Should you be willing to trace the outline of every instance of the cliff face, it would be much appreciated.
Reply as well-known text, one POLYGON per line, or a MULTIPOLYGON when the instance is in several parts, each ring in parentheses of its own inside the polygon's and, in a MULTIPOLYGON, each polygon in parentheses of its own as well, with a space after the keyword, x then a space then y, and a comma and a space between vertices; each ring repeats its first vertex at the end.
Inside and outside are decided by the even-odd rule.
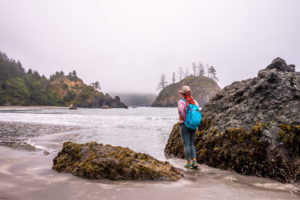
MULTIPOLYGON (((200 125, 195 142, 195 146, 197 151, 198 161, 214 167, 225 169, 232 169, 242 174, 253 175, 268 177, 283 182, 292 182, 300 178, 300 171, 300 73, 295 71, 295 66, 286 64, 284 60, 277 58, 268 66, 259 72, 257 77, 243 81, 236 82, 226 87, 215 95, 203 108, 201 112, 204 117, 200 125)), ((166 154, 180 157, 184 157, 178 125, 174 126, 165 150, 166 154)))
POLYGON ((182 98, 178 92, 183 85, 187 85, 190 86, 192 92, 192 96, 194 97, 201 107, 205 105, 209 100, 212 97, 220 90, 220 88, 217 83, 213 80, 205 76, 190 76, 177 83, 168 86, 160 92, 156 99, 155 100, 152 105, 152 107, 176 107, 178 102, 178 100, 182 98))

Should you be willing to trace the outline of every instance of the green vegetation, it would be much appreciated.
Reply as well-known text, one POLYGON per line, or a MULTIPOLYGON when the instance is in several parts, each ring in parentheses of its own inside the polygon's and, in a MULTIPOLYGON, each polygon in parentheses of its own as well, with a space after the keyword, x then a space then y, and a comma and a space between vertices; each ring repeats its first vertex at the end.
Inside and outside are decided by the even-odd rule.
MULTIPOLYGON (((76 71, 71 72, 66 76, 63 71, 54 73, 48 80, 44 75, 41 76, 37 71, 33 71, 30 69, 26 72, 21 63, 7 57, 6 54, 0 52, 0 105, 43 105, 66 106, 73 104, 91 101, 95 95, 100 95, 104 96, 101 92, 97 91, 95 87, 84 84, 81 79, 77 77, 76 71)), ((97 86, 99 89, 99 84, 97 81, 97 86)))
POLYGON ((289 154, 293 155, 294 156, 300 156, 300 125, 290 126, 286 124, 281 124, 280 127, 281 130, 279 132, 277 136, 277 140, 284 143, 285 147, 289 150, 289 154))

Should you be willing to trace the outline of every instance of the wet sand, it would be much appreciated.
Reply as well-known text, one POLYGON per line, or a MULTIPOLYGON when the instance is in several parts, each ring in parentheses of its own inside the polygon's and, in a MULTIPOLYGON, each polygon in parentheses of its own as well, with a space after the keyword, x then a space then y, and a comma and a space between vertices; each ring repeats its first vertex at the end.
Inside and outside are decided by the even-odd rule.
MULTIPOLYGON (((124 199, 136 200, 159 199, 188 200, 203 199, 247 199, 300 199, 299 193, 300 189, 299 184, 282 184, 266 179, 261 178, 244 176, 230 172, 212 168, 205 165, 201 165, 199 170, 189 170, 185 171, 185 177, 176 182, 109 181, 107 180, 89 180, 76 177, 70 174, 58 173, 51 169, 52 165, 52 160, 56 153, 52 152, 48 155, 44 155, 42 151, 22 151, 0 146, 0 200, 58 200, 62 199, 66 200, 101 199, 105 200, 124 199)), ((168 160, 177 167, 183 166, 184 161, 179 159, 168 160)))

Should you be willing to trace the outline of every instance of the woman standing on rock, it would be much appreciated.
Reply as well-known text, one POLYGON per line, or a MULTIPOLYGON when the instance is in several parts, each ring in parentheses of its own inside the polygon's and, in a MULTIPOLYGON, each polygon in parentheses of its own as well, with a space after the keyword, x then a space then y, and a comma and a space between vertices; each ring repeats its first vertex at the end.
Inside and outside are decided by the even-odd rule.
POLYGON ((201 120, 201 115, 199 111, 199 106, 197 102, 195 101, 191 95, 191 90, 189 86, 183 86, 179 92, 182 95, 183 99, 179 100, 178 103, 178 109, 180 125, 180 134, 182 138, 184 146, 185 155, 187 160, 187 162, 184 166, 184 167, 189 168, 198 168, 196 156, 196 151, 194 145, 194 139, 196 132, 201 120), (187 112, 187 108, 189 109, 187 112))

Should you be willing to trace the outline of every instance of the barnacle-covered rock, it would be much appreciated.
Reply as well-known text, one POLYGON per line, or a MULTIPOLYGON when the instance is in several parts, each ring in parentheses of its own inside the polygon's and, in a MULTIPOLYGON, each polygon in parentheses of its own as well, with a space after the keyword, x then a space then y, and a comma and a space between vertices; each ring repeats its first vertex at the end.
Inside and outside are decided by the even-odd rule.
MULTIPOLYGON (((242 174, 251 175, 256 175, 262 177, 268 177, 283 182, 292 182, 299 179, 300 173, 300 73, 295 71, 295 65, 287 65, 285 61, 280 58, 276 58, 267 68, 259 71, 258 77, 233 83, 216 94, 203 108, 201 112, 204 117, 200 125, 195 141, 195 146, 199 162, 215 167, 234 170, 242 174)), ((165 149, 166 155, 172 155, 183 158, 184 157, 183 148, 179 132, 179 125, 175 124, 165 149)))
POLYGON ((181 173, 169 163, 160 161, 144 153, 137 153, 127 148, 117 147, 109 145, 104 145, 95 143, 79 144, 69 142, 63 143, 63 148, 53 160, 53 169, 59 172, 66 172, 78 176, 91 179, 100 179, 123 180, 154 180, 175 181, 181 178, 181 173))

